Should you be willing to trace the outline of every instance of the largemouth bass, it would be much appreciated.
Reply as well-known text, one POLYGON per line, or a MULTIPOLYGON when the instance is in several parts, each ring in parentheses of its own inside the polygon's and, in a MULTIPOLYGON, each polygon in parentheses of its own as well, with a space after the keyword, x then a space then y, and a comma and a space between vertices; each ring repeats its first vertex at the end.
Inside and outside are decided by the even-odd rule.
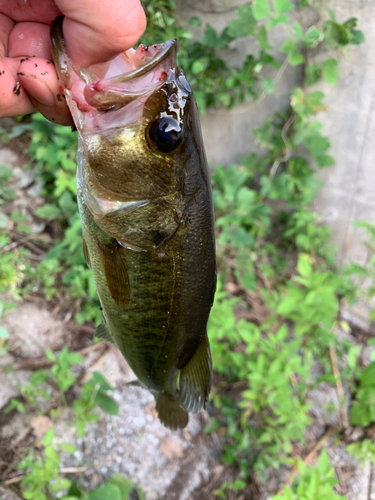
POLYGON ((84 251, 87 263, 92 270, 103 313, 103 322, 97 329, 96 336, 111 342, 117 346, 140 381, 155 397, 159 420, 172 429, 184 428, 188 421, 188 413, 205 409, 211 385, 211 357, 206 327, 216 285, 214 222, 211 188, 195 99, 183 72, 176 65, 177 44, 174 39, 163 44, 132 49, 113 60, 104 79, 99 79, 86 68, 76 72, 66 53, 62 29, 63 15, 53 22, 51 33, 54 59, 58 76, 77 129, 79 138, 77 180, 78 202, 82 223, 84 251))

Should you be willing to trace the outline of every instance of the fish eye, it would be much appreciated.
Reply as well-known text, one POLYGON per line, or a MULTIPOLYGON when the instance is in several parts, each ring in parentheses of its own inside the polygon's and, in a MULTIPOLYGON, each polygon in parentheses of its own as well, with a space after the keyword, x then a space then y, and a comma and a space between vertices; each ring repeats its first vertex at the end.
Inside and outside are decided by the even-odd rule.
POLYGON ((172 152, 174 150, 178 147, 182 140, 183 134, 182 128, 178 121, 170 117, 164 117, 152 123, 146 130, 146 138, 151 148, 159 152, 166 153, 172 152))

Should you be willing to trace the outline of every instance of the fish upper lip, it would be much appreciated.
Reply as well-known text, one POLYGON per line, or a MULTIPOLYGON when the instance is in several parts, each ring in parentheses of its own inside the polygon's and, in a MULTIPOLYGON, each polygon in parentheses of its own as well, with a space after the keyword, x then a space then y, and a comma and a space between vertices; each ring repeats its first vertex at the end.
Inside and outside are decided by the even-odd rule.
MULTIPOLYGON (((120 74, 111 78, 105 79, 94 83, 100 83, 102 87, 107 83, 113 84, 120 83, 125 83, 147 74, 167 59, 172 59, 172 67, 176 67, 176 56, 178 48, 178 44, 176 39, 171 39, 161 44, 153 45, 154 48, 158 47, 157 51, 151 59, 144 64, 132 70, 120 74)), ((82 75, 78 75, 74 69, 73 65, 66 52, 63 31, 63 21, 65 16, 61 15, 56 18, 52 23, 50 32, 51 36, 52 49, 56 67, 61 82, 64 87, 69 88, 70 84, 70 73, 73 71, 83 81, 82 75)), ((125 54, 130 61, 132 54, 138 52, 130 48, 125 54)), ((146 50, 149 49, 141 44, 137 50, 146 50)))
POLYGON ((95 110, 99 113, 105 113, 118 110, 135 100, 144 99, 152 92, 164 84, 171 70, 174 74, 177 65, 176 60, 178 45, 175 39, 168 40, 164 43, 145 47, 141 44, 136 50, 130 49, 116 58, 110 66, 106 76, 100 79, 88 69, 83 68, 77 72, 66 51, 63 30, 63 24, 64 16, 58 16, 51 25, 51 33, 52 50, 57 71, 63 91, 69 91, 70 100, 76 103, 79 112, 90 112, 95 110))
POLYGON ((120 83, 132 80, 148 73, 161 63, 167 59, 173 59, 175 62, 178 48, 178 44, 176 39, 172 39, 160 45, 159 50, 151 60, 144 65, 140 67, 125 73, 119 75, 110 79, 111 83, 120 83))

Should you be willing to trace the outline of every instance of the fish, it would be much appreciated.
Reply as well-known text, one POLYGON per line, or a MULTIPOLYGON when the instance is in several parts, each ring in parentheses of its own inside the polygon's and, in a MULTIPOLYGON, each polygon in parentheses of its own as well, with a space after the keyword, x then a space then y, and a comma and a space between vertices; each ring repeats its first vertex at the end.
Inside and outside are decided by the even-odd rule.
POLYGON ((96 337, 112 343, 119 349, 142 386, 148 389, 155 398, 158 417, 163 424, 173 430, 185 428, 190 414, 206 409, 212 378, 212 363, 207 330, 207 324, 216 289, 216 267, 213 202, 209 173, 203 143, 196 101, 184 73, 177 65, 177 40, 146 47, 142 44, 136 49, 130 49, 111 61, 106 74, 100 79, 87 68, 76 69, 67 55, 63 33, 63 16, 58 16, 51 26, 51 38, 54 61, 61 88, 71 112, 78 134, 77 171, 77 200, 82 223, 83 249, 87 264, 92 271, 103 314, 103 321, 96 331, 96 337))

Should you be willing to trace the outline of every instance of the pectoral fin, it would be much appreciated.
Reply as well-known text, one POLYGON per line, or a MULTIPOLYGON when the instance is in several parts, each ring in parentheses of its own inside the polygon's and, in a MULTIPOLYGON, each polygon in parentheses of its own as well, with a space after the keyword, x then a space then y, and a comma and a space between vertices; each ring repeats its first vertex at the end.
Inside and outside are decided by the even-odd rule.
POLYGON ((100 256, 102 261, 107 284, 111 295, 117 306, 123 307, 127 304, 130 292, 129 287, 129 283, 127 271, 119 250, 118 244, 114 239, 112 244, 103 244, 97 241, 100 256))
POLYGON ((188 414, 185 410, 180 407, 180 402, 178 396, 177 398, 169 394, 159 393, 156 397, 156 408, 160 421, 167 427, 173 430, 182 429, 187 425, 189 419, 188 414))
POLYGON ((192 358, 184 368, 180 371, 180 404, 183 409, 189 412, 197 412, 205 408, 210 390, 212 365, 211 356, 207 335, 205 335, 192 358))
POLYGON ((107 325, 104 319, 103 319, 102 323, 98 326, 95 332, 94 338, 101 340, 104 340, 113 344, 115 344, 112 334, 111 334, 107 325))
POLYGON ((83 239, 83 251, 87 266, 91 269, 91 266, 90 259, 88 251, 87 244, 84 238, 83 239))

